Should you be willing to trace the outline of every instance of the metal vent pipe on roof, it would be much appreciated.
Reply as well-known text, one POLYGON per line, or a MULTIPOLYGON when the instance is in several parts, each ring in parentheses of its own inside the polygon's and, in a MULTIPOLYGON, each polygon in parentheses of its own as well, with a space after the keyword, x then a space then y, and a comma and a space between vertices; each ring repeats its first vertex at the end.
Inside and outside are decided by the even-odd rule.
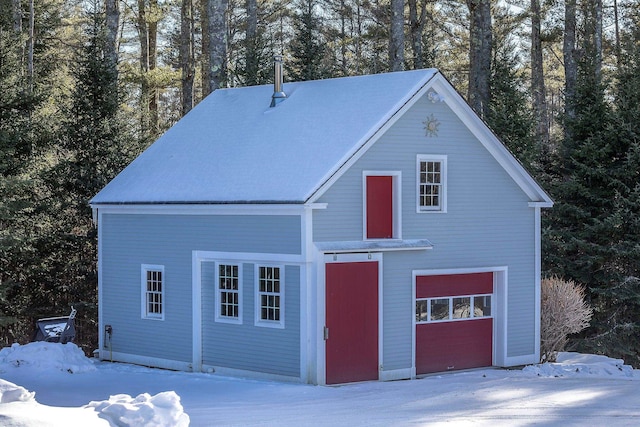
POLYGON ((274 92, 272 96, 271 107, 274 107, 285 99, 286 99, 286 95, 283 90, 283 61, 281 55, 276 55, 274 58, 274 92))

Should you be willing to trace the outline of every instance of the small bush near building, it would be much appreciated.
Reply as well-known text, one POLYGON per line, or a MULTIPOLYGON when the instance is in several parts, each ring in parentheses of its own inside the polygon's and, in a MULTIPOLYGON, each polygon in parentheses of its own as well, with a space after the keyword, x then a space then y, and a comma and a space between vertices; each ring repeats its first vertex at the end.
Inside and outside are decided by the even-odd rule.
POLYGON ((557 277, 543 279, 541 285, 541 362, 554 362, 558 351, 563 351, 570 334, 578 333, 587 327, 592 316, 592 310, 585 300, 585 293, 583 288, 572 281, 566 281, 557 277))

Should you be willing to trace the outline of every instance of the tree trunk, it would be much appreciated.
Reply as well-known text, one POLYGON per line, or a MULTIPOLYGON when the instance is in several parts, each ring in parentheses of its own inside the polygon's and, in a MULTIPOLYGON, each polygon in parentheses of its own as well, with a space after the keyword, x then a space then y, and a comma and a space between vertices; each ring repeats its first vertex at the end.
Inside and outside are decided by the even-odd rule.
POLYGON ((491 68, 492 36, 491 9, 490 0, 467 0, 467 4, 470 12, 470 55, 468 101, 471 107, 483 118, 487 117, 489 107, 490 95, 490 84, 489 86, 491 68))
POLYGON ((364 19, 363 15, 362 6, 361 0, 356 0, 356 22, 355 51, 355 59, 356 63, 355 72, 358 75, 362 73, 363 65, 363 24, 364 19))
POLYGON ((617 0, 613 0, 614 16, 615 41, 615 46, 616 62, 619 67, 620 63, 621 50, 620 43, 619 19, 619 16, 617 0))
POLYGON ((118 38, 120 14, 119 7, 119 0, 106 0, 106 17, 107 35, 106 58, 117 81, 118 46, 118 38))
POLYGON ((28 58, 27 73, 29 81, 29 92, 33 94, 34 84, 34 54, 35 32, 35 11, 34 0, 29 0, 29 28, 28 51, 28 58))
POLYGON ((391 16, 390 29, 389 52, 390 71, 401 71, 404 67, 404 31, 403 27, 404 21, 404 0, 391 0, 391 16))
MULTIPOLYGON (((565 0, 565 22, 563 46, 563 53, 565 77, 565 115, 568 120, 575 118, 575 102, 577 77, 576 38, 576 0, 565 0)), ((570 139, 571 135, 567 126, 565 126, 565 136, 570 139)))
POLYGON ((347 55, 348 51, 347 46, 347 19, 346 12, 347 8, 345 0, 340 0, 340 48, 341 56, 340 60, 341 76, 349 76, 348 68, 348 64, 347 55))
POLYGON ((22 11, 21 0, 12 0, 13 27, 16 33, 22 33, 22 11))
POLYGON ((194 102, 193 98, 195 71, 194 48, 194 39, 193 5, 192 0, 183 0, 181 8, 181 24, 180 47, 179 53, 180 57, 182 94, 182 115, 187 114, 193 108, 194 102))
POLYGON ((146 14, 146 4, 145 0, 137 0, 138 8, 137 27, 140 45, 140 60, 141 82, 140 105, 141 103, 141 130, 143 135, 146 135, 150 127, 149 112, 149 94, 150 94, 148 78, 149 64, 149 49, 148 30, 146 14))
POLYGON ((224 84, 226 67, 227 43, 227 26, 226 17, 228 0, 207 0, 207 10, 209 43, 209 50, 207 54, 209 58, 207 73, 208 94, 219 88, 224 84))
POLYGON ((157 64, 157 22, 155 16, 151 21, 146 11, 151 11, 153 17, 157 11, 157 0, 150 0, 148 9, 145 0, 138 0, 138 11, 137 24, 140 43, 141 96, 142 116, 142 131, 145 135, 149 130, 155 135, 158 131, 158 93, 151 83, 149 72, 155 69, 157 64))
POLYGON ((411 40, 413 55, 413 65, 414 69, 420 69, 424 67, 424 59, 422 43, 422 37, 424 28, 427 2, 428 1, 424 0, 421 6, 420 15, 418 15, 418 0, 408 0, 409 10, 409 20, 411 40))
POLYGON ((258 47, 257 18, 257 0, 246 0, 247 24, 245 40, 246 46, 246 55, 245 59, 246 67, 246 86, 254 85, 258 84, 258 78, 259 65, 257 51, 258 47))
POLYGON ((210 60, 208 53, 210 49, 208 12, 208 0, 200 0, 200 9, 202 37, 201 44, 202 44, 201 51, 201 57, 200 61, 201 69, 201 83, 202 96, 203 98, 210 94, 208 79, 209 62, 210 60))
MULTIPOLYGON (((158 12, 158 0, 149 0, 149 8, 152 13, 148 25, 149 71, 152 72, 157 68, 157 44, 158 12)), ((149 84, 149 100, 150 128, 155 135, 159 132, 159 121, 158 108, 159 92, 156 83, 149 84)), ((155 81, 152 77, 152 82, 155 81)))
POLYGON ((593 16, 594 14, 594 30, 595 68, 594 73, 595 71, 596 82, 600 83, 602 79, 602 70, 603 48, 602 44, 603 30, 603 7, 602 0, 592 0, 594 9, 593 16))
POLYGON ((548 147, 549 139, 549 132, 548 111, 546 99, 546 92, 543 67, 543 58, 541 38, 541 17, 540 4, 539 0, 531 0, 531 22, 532 26, 531 41, 531 81, 533 97, 533 105, 536 123, 536 138, 540 145, 542 152, 546 152, 548 147))

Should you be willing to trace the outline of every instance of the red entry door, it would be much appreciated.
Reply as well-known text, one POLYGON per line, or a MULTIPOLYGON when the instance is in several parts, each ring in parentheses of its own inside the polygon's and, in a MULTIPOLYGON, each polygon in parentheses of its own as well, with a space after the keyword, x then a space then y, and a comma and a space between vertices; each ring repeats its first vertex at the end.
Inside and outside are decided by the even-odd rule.
POLYGON ((378 262, 352 262, 348 263, 326 263, 326 325, 328 329, 326 337, 326 384, 334 384, 378 379, 378 262))

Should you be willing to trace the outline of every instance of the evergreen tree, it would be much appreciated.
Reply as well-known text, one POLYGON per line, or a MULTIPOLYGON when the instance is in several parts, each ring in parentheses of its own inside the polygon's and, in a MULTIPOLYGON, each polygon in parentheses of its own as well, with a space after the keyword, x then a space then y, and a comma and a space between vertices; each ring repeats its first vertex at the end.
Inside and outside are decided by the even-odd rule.
POLYGON ((329 76, 324 66, 323 62, 325 54, 325 46, 323 42, 320 30, 321 28, 320 21, 316 14, 315 7, 315 0, 301 0, 299 3, 299 9, 294 15, 293 27, 294 29, 294 37, 290 45, 292 60, 291 66, 288 67, 290 78, 294 81, 316 80, 329 76))
POLYGON ((605 252, 606 262, 602 269, 607 278, 604 285, 593 289, 596 314, 591 331, 583 345, 588 350, 606 349, 607 354, 622 358, 636 366, 640 366, 640 271, 640 79, 640 53, 637 48, 640 37, 639 25, 631 25, 632 30, 624 36, 624 47, 621 64, 616 75, 616 86, 613 92, 615 109, 612 114, 611 125, 607 128, 610 144, 609 187, 609 197, 612 202, 612 208, 603 215, 601 230, 608 245, 605 252))
MULTIPOLYGON (((553 192, 557 204, 549 214, 545 235, 545 264, 548 271, 587 285, 594 310, 594 315, 591 326, 576 343, 578 349, 620 357, 636 366, 640 366, 638 332, 640 328, 640 254, 638 226, 640 202, 638 130, 640 119, 638 114, 640 85, 637 47, 628 50, 627 65, 620 68, 614 102, 610 104, 605 96, 605 86, 601 80, 600 49, 597 42, 586 39, 584 54, 578 63, 578 70, 571 111, 564 120, 567 134, 558 164, 561 171, 553 192)), ((635 44, 639 40, 635 34, 635 44)))
POLYGON ((84 327, 79 341, 91 350, 95 343, 97 316, 97 235, 88 201, 133 158, 135 148, 128 146, 119 116, 119 95, 115 67, 110 63, 106 27, 102 14, 95 9, 88 14, 84 29, 86 40, 74 63, 73 74, 75 82, 71 101, 57 146, 57 163, 42 176, 49 192, 46 213, 50 226, 43 232, 41 258, 46 273, 41 280, 51 289, 49 302, 43 302, 39 293, 32 303, 48 306, 58 311, 62 311, 73 305, 79 309, 78 320, 84 327))
POLYGON ((31 122, 29 118, 35 106, 35 99, 26 92, 27 85, 20 72, 21 68, 20 63, 21 37, 3 29, 4 25, 0 30, 0 327, 8 326, 17 320, 12 309, 11 304, 7 299, 7 293, 17 282, 16 269, 19 262, 16 256, 26 237, 21 230, 25 219, 29 212, 30 204, 29 198, 30 184, 26 176, 27 165, 31 162, 32 143, 31 122))
POLYGON ((508 18, 506 10, 496 7, 493 12, 495 16, 493 57, 491 63, 491 74, 490 78, 491 96, 486 121, 489 126, 516 157, 532 173, 539 169, 539 150, 534 137, 535 120, 529 100, 529 95, 526 90, 527 85, 519 63, 520 59, 511 36, 518 22, 508 18))
POLYGON ((37 276, 39 260, 35 255, 37 243, 36 235, 41 224, 35 214, 42 189, 37 179, 38 156, 49 145, 52 124, 56 117, 56 110, 52 99, 53 85, 64 80, 60 58, 62 52, 55 43, 41 44, 40 40, 57 40, 59 28, 58 2, 53 1, 39 7, 35 25, 33 57, 37 66, 32 74, 28 73, 29 66, 25 56, 25 48, 29 38, 19 18, 25 15, 18 2, 0 1, 0 79, 0 339, 5 346, 17 341, 24 341, 31 331, 32 323, 29 312, 27 295, 31 292, 32 277, 37 276))

